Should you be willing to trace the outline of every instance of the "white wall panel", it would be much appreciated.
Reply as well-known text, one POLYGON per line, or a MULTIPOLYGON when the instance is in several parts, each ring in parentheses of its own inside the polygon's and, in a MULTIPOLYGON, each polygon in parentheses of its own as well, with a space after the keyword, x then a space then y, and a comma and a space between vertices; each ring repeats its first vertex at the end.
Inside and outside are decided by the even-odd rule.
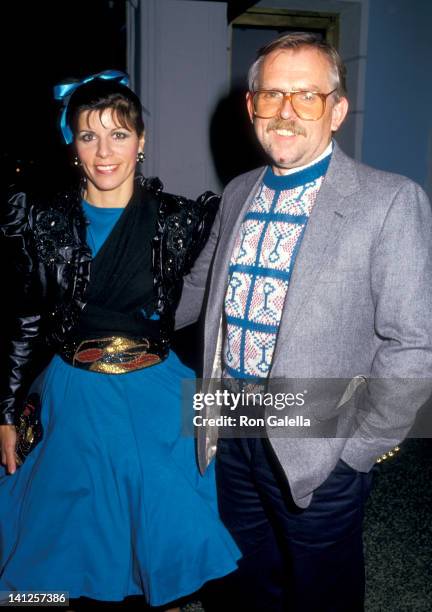
POLYGON ((147 127, 146 154, 143 170, 147 176, 159 175, 168 191, 194 197, 208 188, 218 192, 221 188, 214 167, 209 140, 209 130, 212 114, 219 100, 227 93, 228 75, 226 3, 200 2, 181 0, 135 0, 129 4, 128 28, 130 35, 134 35, 134 44, 129 46, 129 71, 133 76, 134 86, 149 114, 144 115, 147 127))

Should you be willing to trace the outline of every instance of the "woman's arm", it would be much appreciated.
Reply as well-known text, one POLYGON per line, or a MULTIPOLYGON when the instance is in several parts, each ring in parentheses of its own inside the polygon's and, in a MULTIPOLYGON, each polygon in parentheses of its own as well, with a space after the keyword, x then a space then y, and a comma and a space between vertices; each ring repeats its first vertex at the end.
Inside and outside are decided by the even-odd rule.
POLYGON ((206 284, 213 257, 216 247, 219 234, 220 220, 220 211, 218 211, 212 227, 210 235, 203 249, 198 257, 189 273, 184 279, 183 289, 175 317, 175 325, 176 329, 180 329, 196 322, 200 316, 206 288, 206 284))
POLYGON ((191 251, 184 271, 185 275, 181 297, 175 316, 175 329, 180 329, 196 322, 200 314, 205 294, 206 282, 218 239, 220 223, 220 211, 221 198, 210 192, 206 192, 197 199, 197 208, 201 211, 201 221, 197 223, 193 241, 194 247, 191 251))
POLYGON ((35 263, 31 247, 31 233, 30 220, 31 216, 26 195, 21 192, 10 197, 1 214, 0 227, 0 236, 2 244, 2 252, 1 265, 7 302, 2 321, 0 368, 0 439, 2 463, 7 465, 9 473, 15 472, 15 446, 16 440, 15 425, 18 409, 31 382, 31 373, 32 357, 39 339, 40 323, 41 317, 38 306, 31 290, 34 283, 35 271, 35 263))

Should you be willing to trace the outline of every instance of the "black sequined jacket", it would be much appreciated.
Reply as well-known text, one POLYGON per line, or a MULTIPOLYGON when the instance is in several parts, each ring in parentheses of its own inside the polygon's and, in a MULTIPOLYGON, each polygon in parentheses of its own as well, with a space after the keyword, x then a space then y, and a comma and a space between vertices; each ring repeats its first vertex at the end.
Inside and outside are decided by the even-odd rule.
MULTIPOLYGON (((85 294, 90 278, 92 254, 86 242, 86 222, 81 203, 81 190, 77 188, 48 200, 34 199, 21 192, 10 197, 0 223, 0 236, 3 241, 7 270, 13 270, 8 279, 14 286, 13 316, 6 319, 6 325, 2 332, 2 356, 0 366, 0 424, 13 424, 29 386, 34 378, 68 337, 85 305, 85 294)), ((160 180, 137 177, 139 189, 158 200, 158 213, 156 233, 152 243, 153 276, 156 311, 163 325, 165 341, 169 342, 175 310, 182 290, 182 278, 189 270, 207 240, 219 203, 219 197, 208 191, 195 201, 165 193, 160 180)))

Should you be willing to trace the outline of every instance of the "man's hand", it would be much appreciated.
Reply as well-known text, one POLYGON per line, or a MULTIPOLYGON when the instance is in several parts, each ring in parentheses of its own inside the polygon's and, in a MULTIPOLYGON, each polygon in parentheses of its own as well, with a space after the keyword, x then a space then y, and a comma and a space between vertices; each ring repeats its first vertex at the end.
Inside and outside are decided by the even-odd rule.
POLYGON ((0 425, 0 439, 1 459, 1 463, 6 466, 9 474, 15 473, 17 465, 17 462, 15 452, 17 437, 16 429, 14 425, 0 425))

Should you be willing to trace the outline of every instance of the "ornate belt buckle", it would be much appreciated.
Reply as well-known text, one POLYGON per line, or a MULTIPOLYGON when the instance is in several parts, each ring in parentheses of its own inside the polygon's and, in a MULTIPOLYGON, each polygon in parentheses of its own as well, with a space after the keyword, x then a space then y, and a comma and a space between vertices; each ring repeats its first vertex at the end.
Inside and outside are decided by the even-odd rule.
POLYGON ((125 373, 152 366, 162 361, 161 357, 155 353, 149 351, 151 344, 148 338, 142 338, 136 339, 119 336, 114 336, 110 337, 84 340, 78 346, 73 356, 72 363, 73 366, 92 371, 102 373, 118 374, 125 373))

